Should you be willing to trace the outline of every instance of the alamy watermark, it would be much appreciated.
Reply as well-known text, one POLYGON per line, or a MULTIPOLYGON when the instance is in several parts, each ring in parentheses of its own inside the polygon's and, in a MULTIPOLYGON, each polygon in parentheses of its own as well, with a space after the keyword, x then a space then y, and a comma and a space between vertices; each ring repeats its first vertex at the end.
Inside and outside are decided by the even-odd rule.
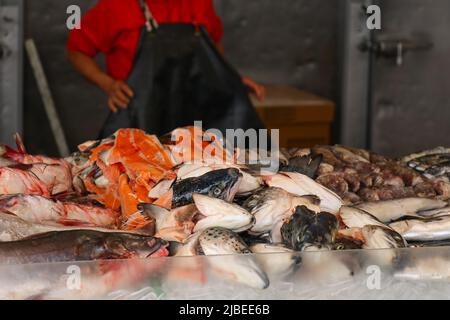
POLYGON ((71 5, 67 7, 66 13, 69 15, 66 21, 66 25, 69 30, 80 29, 81 29, 81 8, 77 5, 71 5))
POLYGON ((280 160, 279 139, 279 129, 274 129, 270 130, 264 129, 250 129, 246 130, 240 129, 227 129, 224 136, 223 132, 217 129, 209 129, 203 132, 203 125, 202 121, 196 121, 192 131, 183 129, 172 131, 171 141, 175 143, 176 147, 183 152, 182 156, 184 161, 203 163, 210 161, 214 164, 222 164, 231 163, 251 165, 258 165, 262 174, 271 174, 276 173, 279 169, 280 160), (204 148, 205 142, 210 143, 204 148))
POLYGON ((366 12, 368 16, 366 23, 367 28, 370 30, 381 30, 381 8, 377 5, 371 5, 367 7, 366 12))
POLYGON ((375 265, 367 266, 366 273, 368 276, 366 280, 366 285, 369 290, 381 290, 381 275, 382 273, 380 267, 375 265))
MULTIPOLYGON (((366 7, 366 13, 368 17, 366 23, 367 28, 370 30, 381 30, 381 8, 377 5, 370 5, 366 7)), ((66 13, 69 15, 66 21, 66 25, 69 30, 81 29, 81 21, 82 13, 81 8, 77 5, 71 5, 67 7, 66 13)))
POLYGON ((73 291, 77 290, 81 290, 81 270, 79 266, 75 265, 71 265, 67 268, 66 273, 67 278, 66 283, 66 285, 67 289, 73 291))

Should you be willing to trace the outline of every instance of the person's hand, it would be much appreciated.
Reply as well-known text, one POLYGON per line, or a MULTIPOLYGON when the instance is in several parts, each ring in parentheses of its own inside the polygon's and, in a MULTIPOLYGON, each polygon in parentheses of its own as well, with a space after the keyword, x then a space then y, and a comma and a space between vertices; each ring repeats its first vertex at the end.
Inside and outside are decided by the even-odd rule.
POLYGON ((242 80, 245 85, 251 90, 251 92, 255 94, 258 99, 258 100, 262 101, 265 99, 266 93, 266 88, 262 85, 259 84, 252 79, 247 77, 243 77, 242 80))
POLYGON ((134 94, 132 90, 124 81, 118 80, 113 79, 107 87, 106 91, 108 95, 108 106, 111 111, 115 113, 120 109, 118 108, 126 109, 128 106, 134 94))

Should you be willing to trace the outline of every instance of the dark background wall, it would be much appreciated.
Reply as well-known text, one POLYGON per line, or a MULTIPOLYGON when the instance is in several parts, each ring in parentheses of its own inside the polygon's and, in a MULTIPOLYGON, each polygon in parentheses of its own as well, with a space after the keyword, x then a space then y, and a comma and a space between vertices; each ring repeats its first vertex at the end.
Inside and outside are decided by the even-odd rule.
MULTIPOLYGON (((321 0, 215 0, 217 11, 224 21, 225 31, 224 43, 227 57, 241 72, 265 83, 290 84, 334 100, 337 94, 337 1, 321 0)), ((27 0, 26 17, 26 36, 35 38, 70 146, 73 150, 78 143, 95 138, 107 114, 104 94, 89 84, 72 70, 65 58, 65 44, 68 31, 65 26, 66 16, 66 9, 69 5, 78 4, 84 11, 94 4, 97 0, 27 0)), ((33 152, 57 154, 56 148, 32 73, 27 62, 25 69, 25 137, 28 148, 33 152)))

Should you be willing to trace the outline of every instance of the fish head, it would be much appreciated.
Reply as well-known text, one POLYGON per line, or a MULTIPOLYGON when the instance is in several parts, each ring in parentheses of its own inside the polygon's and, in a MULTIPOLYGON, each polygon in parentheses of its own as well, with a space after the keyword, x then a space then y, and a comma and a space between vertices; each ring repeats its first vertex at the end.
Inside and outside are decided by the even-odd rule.
POLYGON ((123 258, 136 258, 143 259, 153 257, 162 257, 168 255, 168 242, 158 238, 140 235, 135 235, 127 233, 116 233, 112 234, 108 234, 104 244, 106 252, 111 256, 123 258))
POLYGON ((208 261, 212 266, 221 276, 249 286, 254 288, 263 289, 269 287, 269 280, 267 275, 251 254, 250 250, 243 240, 235 233, 227 229, 214 227, 204 230, 199 237, 199 251, 205 255, 209 256, 208 261))
POLYGON ((196 225, 194 231, 198 231, 203 230, 209 227, 223 227, 234 231, 239 232, 249 229, 253 224, 255 220, 253 215, 243 208, 233 203, 230 203, 223 200, 199 194, 194 194, 193 196, 194 202, 198 210, 204 218, 199 220, 196 225))
POLYGON ((212 171, 198 177, 185 179, 178 182, 173 185, 172 209, 189 204, 193 202, 192 196, 196 193, 220 199, 231 202, 236 194, 243 176, 237 168, 229 168, 227 169, 223 169, 212 171))
POLYGON ((251 253, 249 249, 241 237, 234 232, 228 229, 220 227, 212 227, 204 230, 199 236, 198 241, 199 247, 199 251, 206 255, 216 255, 239 254, 246 254, 251 253))
POLYGON ((308 223, 311 219, 314 212, 309 210, 304 206, 300 206, 296 208, 294 215, 282 225, 281 230, 280 229, 283 242, 290 248, 294 250, 301 250, 306 239, 305 239, 308 223))
POLYGON ((291 248, 295 250, 302 250, 308 246, 326 246, 334 242, 334 241, 339 225, 337 218, 332 214, 325 212, 316 213, 310 210, 305 206, 299 206, 290 220, 281 227, 282 240, 291 248))
POLYGON ((208 190, 207 194, 208 196, 224 200, 230 202, 233 200, 239 188, 240 182, 242 181, 243 177, 242 173, 238 169, 234 168, 228 168, 230 169, 225 169, 213 171, 205 175, 205 178, 211 179, 211 184, 208 190))
POLYGON ((303 243, 322 245, 326 245, 334 242, 335 236, 337 232, 338 227, 338 223, 337 219, 334 215, 325 212, 321 212, 316 215, 314 222, 308 225, 303 235, 303 243))

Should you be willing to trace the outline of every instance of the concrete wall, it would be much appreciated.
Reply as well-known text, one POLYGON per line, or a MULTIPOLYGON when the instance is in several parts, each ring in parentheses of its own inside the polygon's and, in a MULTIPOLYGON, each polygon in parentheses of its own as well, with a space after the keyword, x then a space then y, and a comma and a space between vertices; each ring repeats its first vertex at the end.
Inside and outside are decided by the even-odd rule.
MULTIPOLYGON (((242 73, 267 83, 291 84, 332 99, 336 97, 337 63, 336 59, 337 33, 337 1, 321 0, 215 0, 217 11, 224 20, 225 32, 224 43, 227 57, 242 73)), ((67 32, 65 25, 67 5, 78 4, 85 10, 96 2, 95 0, 28 0, 26 11, 26 35, 35 39, 49 80, 63 125, 71 148, 86 140, 95 138, 107 114, 104 94, 89 84, 73 71, 64 57, 67 32)), ((28 147, 33 152, 56 154, 56 149, 31 70, 27 63, 25 74, 25 136, 28 147)))

